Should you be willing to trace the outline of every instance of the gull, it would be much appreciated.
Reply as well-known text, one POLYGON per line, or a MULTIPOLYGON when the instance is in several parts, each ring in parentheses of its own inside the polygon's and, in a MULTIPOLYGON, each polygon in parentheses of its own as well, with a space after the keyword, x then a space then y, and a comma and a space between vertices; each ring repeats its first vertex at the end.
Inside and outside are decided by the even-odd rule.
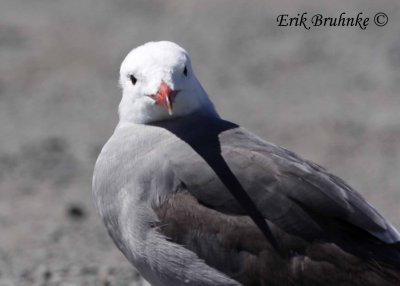
POLYGON ((400 235, 390 222, 344 181, 317 164, 302 158, 293 152, 264 140, 236 124, 222 119, 196 77, 188 53, 177 44, 165 41, 147 43, 132 50, 121 64, 119 81, 122 88, 122 99, 119 106, 119 123, 97 159, 93 179, 93 195, 98 212, 116 246, 152 286, 177 285, 212 286, 229 285, 400 285, 400 235))

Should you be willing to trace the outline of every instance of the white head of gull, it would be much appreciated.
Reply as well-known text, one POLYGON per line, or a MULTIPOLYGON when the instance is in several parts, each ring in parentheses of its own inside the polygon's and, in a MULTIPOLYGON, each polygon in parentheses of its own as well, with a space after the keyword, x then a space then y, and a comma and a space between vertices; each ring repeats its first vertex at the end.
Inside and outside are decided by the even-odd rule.
POLYGON ((198 111, 212 115, 216 115, 216 112, 210 100, 194 74, 189 57, 186 51, 176 44, 168 41, 150 42, 136 48, 129 53, 121 64, 119 81, 123 91, 123 96, 119 108, 120 120, 124 122, 146 123, 183 116, 198 111))

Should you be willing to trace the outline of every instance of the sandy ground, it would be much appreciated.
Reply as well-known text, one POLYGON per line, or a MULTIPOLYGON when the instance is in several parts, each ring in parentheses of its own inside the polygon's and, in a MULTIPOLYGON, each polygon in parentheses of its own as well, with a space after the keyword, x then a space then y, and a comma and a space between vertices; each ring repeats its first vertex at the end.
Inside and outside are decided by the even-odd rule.
POLYGON ((93 165, 100 149, 112 132, 117 120, 117 106, 121 95, 117 82, 120 62, 131 48, 151 40, 175 40, 190 52, 196 73, 224 118, 237 122, 270 141, 283 145, 326 167, 349 182, 398 227, 400 227, 400 66, 400 4, 397 0, 378 1, 339 1, 321 6, 319 1, 248 1, 181 1, 77 0, 65 1, 43 0, 32 1, 14 0, 0 0, 0 248, 0 285, 142 285, 143 280, 112 244, 95 212, 91 198, 91 179, 93 165), (323 27, 306 30, 300 27, 277 27, 276 17, 281 14, 295 15, 304 11, 310 13, 322 13, 328 16, 337 16, 344 11, 350 16, 361 12, 370 17, 379 12, 387 12, 390 21, 384 28, 370 24, 365 31, 355 27, 323 27))

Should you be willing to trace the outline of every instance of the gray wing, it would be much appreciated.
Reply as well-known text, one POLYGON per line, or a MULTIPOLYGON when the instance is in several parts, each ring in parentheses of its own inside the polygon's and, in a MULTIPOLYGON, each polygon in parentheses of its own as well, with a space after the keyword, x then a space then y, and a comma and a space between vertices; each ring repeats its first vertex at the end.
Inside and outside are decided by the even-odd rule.
POLYGON ((181 148, 177 143, 166 147, 166 156, 170 161, 172 170, 182 183, 185 189, 198 199, 200 203, 227 214, 243 215, 247 213, 234 198, 226 187, 229 177, 224 174, 231 172, 237 179, 254 202, 264 218, 286 232, 308 240, 321 240, 335 243, 354 254, 384 261, 400 263, 400 252, 398 247, 400 236, 393 226, 345 182, 314 163, 304 160, 294 153, 273 144, 264 141, 242 128, 223 120, 194 117, 190 119, 172 121, 159 126, 166 128, 188 144, 191 148, 181 148), (390 246, 397 244, 395 248, 390 246))

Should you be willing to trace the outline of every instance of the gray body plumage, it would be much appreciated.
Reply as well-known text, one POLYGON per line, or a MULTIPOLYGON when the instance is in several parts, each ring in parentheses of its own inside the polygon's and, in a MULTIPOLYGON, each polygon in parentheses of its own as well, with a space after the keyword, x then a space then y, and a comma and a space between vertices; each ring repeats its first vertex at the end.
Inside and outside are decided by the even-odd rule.
POLYGON ((327 285, 327 273, 336 275, 342 280, 331 285, 396 285, 400 278, 398 270, 400 265, 399 234, 389 222, 344 182, 321 167, 285 149, 262 140, 239 126, 215 117, 210 117, 195 113, 189 116, 143 125, 127 123, 120 124, 103 149, 96 164, 93 181, 93 192, 98 210, 113 240, 126 257, 152 285, 327 285), (226 187, 230 180, 229 171, 234 175, 251 198, 268 223, 280 246, 280 250, 273 249, 226 187), (272 265, 280 265, 275 278, 261 274, 271 272, 272 265), (325 281, 316 282, 315 274, 325 281), (252 278, 253 273, 261 273, 258 277, 252 278))
POLYGON ((93 190, 98 210, 110 234, 117 246, 129 260, 152 285, 240 285, 222 273, 208 266, 192 252, 181 246, 167 240, 155 227, 159 221, 152 208, 152 204, 160 204, 170 194, 177 190, 178 180, 169 167, 168 162, 163 160, 163 154, 159 152, 171 144, 180 144, 184 146, 176 137, 158 127, 146 127, 142 125, 132 125, 128 124, 117 128, 112 136, 103 149, 96 164, 93 181, 93 190))

